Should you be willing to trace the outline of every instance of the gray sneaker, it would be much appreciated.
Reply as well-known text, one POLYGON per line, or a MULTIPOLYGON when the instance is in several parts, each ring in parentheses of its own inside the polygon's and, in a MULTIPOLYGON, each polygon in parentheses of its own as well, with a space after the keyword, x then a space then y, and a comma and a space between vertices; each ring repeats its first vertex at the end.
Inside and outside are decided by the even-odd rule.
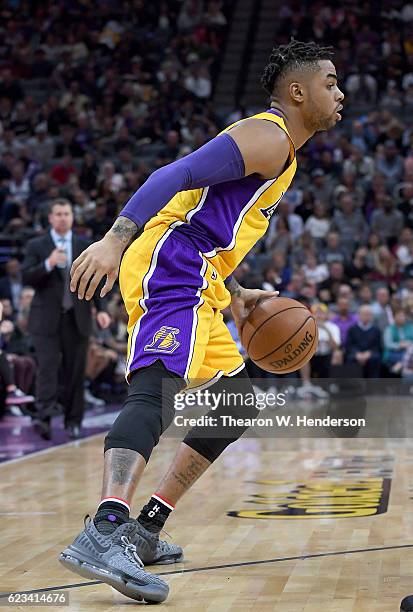
POLYGON ((136 527, 136 531, 134 535, 130 537, 131 541, 136 547, 137 553, 142 561, 146 565, 164 565, 182 562, 184 558, 182 548, 175 544, 164 541, 159 539, 159 534, 150 532, 136 519, 134 523, 136 527))
POLYGON ((68 569, 84 577, 101 580, 128 597, 140 601, 144 600, 149 603, 158 603, 163 601, 167 598, 169 591, 168 585, 157 576, 146 572, 132 542, 136 529, 135 521, 131 521, 121 525, 111 535, 103 535, 96 528, 91 517, 86 517, 84 530, 77 537, 59 556, 60 562, 68 569))

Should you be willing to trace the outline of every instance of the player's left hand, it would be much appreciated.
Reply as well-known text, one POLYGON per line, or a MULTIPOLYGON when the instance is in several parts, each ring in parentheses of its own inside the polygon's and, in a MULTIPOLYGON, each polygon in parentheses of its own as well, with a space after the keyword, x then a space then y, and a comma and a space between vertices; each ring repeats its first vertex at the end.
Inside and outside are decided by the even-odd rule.
POLYGON ((279 296, 279 291, 267 291, 256 289, 248 289, 242 288, 238 295, 234 294, 231 301, 231 309, 235 324, 236 324, 240 340, 242 337, 242 330, 251 312, 256 306, 258 301, 261 300, 279 296))
POLYGON ((97 322, 101 329, 107 329, 109 326, 111 322, 111 318, 109 314, 107 312, 103 311, 99 311, 96 316, 96 318, 97 322))

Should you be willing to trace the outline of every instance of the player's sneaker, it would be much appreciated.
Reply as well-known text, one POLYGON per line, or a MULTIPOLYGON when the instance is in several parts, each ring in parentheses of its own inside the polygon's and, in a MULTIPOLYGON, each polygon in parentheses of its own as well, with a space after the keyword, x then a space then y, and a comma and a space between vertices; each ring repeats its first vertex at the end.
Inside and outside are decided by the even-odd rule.
POLYGON ((411 595, 404 598, 401 603, 400 612, 412 612, 413 610, 413 595, 411 595))
POLYGON ((132 542, 136 529, 135 521, 130 521, 119 526, 112 534, 106 535, 101 534, 96 528, 93 521, 90 517, 86 517, 85 528, 77 537, 60 555, 59 560, 66 568, 84 577, 101 580, 128 597, 139 601, 143 599, 150 603, 158 603, 163 601, 168 597, 169 588, 167 584, 157 576, 145 571, 143 564, 136 551, 136 547, 132 542))
POLYGON ((150 532, 137 520, 135 520, 136 530, 135 534, 130 537, 131 541, 136 547, 137 553, 142 561, 146 565, 164 565, 182 562, 184 557, 182 548, 175 544, 164 541, 159 539, 159 534, 150 532))

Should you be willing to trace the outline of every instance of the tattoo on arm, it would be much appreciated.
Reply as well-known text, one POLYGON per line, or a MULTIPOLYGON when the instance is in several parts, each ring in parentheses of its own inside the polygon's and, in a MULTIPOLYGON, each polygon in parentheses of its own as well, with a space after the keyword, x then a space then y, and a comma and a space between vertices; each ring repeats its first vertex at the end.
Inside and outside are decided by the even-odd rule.
POLYGON ((117 218, 109 233, 114 236, 123 244, 125 248, 130 244, 139 229, 137 225, 133 221, 126 217, 121 216, 117 218))
POLYGON ((232 296, 239 297, 240 297, 242 288, 233 276, 230 281, 226 284, 226 287, 232 296))

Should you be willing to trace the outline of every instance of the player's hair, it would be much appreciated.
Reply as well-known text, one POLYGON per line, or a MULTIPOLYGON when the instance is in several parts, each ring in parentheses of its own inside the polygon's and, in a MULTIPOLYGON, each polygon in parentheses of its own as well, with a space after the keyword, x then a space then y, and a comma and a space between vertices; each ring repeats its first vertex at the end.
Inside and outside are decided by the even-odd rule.
POLYGON ((321 46, 313 42, 305 43, 293 39, 287 44, 274 47, 270 56, 269 61, 265 68, 261 78, 261 82, 266 92, 271 96, 276 91, 277 85, 280 80, 287 72, 295 70, 310 69, 314 70, 318 68, 318 61, 331 59, 334 54, 334 50, 332 46, 321 46))

